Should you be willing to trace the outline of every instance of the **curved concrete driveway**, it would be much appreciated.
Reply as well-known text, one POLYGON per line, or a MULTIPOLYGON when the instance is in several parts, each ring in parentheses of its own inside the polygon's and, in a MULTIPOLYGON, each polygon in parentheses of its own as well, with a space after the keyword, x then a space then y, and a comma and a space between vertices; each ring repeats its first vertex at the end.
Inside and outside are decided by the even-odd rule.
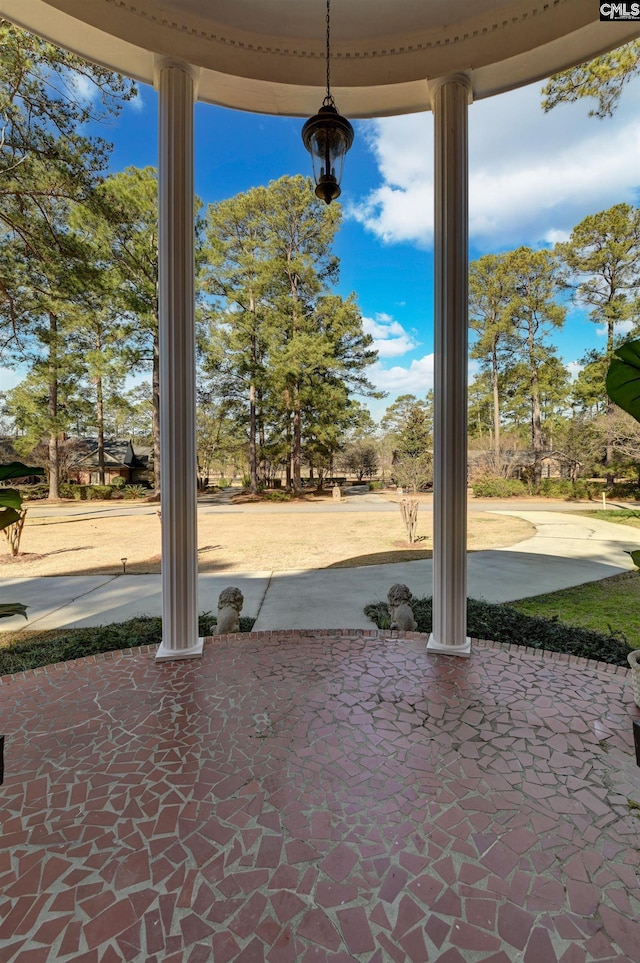
MULTIPOLYGON (((640 531, 628 527, 556 511, 500 511, 496 513, 515 515, 531 522, 537 529, 535 536, 508 548, 468 554, 468 593, 472 597, 501 602, 548 592, 617 574, 634 568, 627 551, 640 547, 640 531)), ((240 586, 246 599, 243 614, 257 618, 255 630, 298 628, 371 628, 371 622, 364 616, 363 607, 369 600, 384 599, 391 583, 406 582, 415 595, 431 594, 432 562, 428 560, 390 565, 277 573, 264 572, 224 575, 201 575, 199 579, 199 611, 215 611, 219 592, 230 583, 240 586)), ((138 614, 158 615, 161 611, 160 575, 133 576, 88 576, 8 579, 3 581, 0 601, 20 601, 29 606, 29 623, 19 623, 16 618, 0 621, 0 630, 47 629, 62 626, 86 626, 124 620, 138 614)))
MULTIPOLYGON (((549 592, 618 574, 634 568, 627 551, 640 547, 640 530, 579 516, 547 511, 499 511, 495 514, 515 515, 528 521, 537 528, 534 536, 507 548, 468 553, 468 596, 494 602, 503 602, 549 592)), ((254 629, 299 628, 371 627, 371 622, 363 615, 362 608, 369 601, 386 598, 389 586, 395 582, 404 582, 416 596, 431 595, 432 577, 432 560, 350 569, 336 569, 299 573, 276 573, 271 581, 254 629)))

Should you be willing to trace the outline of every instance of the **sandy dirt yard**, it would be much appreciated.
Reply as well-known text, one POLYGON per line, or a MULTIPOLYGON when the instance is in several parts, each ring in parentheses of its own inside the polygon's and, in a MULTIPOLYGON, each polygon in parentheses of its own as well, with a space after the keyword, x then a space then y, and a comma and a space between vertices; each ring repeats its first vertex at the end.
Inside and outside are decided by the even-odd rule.
MULTIPOLYGON (((200 511, 198 519, 199 568, 201 572, 242 572, 298 570, 356 566, 431 557, 432 512, 422 509, 418 521, 419 541, 412 547, 407 543, 400 512, 292 512, 288 506, 282 506, 283 511, 208 514, 200 511)), ((112 512, 99 517, 66 515, 63 505, 59 512, 45 518, 27 516, 19 556, 12 560, 5 538, 0 538, 0 577, 121 573, 125 557, 127 574, 160 572, 161 524, 154 508, 148 514, 127 516, 112 512)), ((468 546, 471 551, 512 545, 535 534, 533 526, 519 518, 485 513, 470 513, 468 546)))

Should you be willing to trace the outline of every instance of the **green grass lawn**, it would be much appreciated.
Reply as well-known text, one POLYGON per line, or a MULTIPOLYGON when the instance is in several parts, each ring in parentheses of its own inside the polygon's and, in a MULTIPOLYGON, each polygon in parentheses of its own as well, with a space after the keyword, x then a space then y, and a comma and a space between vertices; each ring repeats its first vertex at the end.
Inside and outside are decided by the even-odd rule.
MULTIPOLYGON (((468 634, 473 637, 566 653, 626 666, 629 646, 640 649, 640 572, 633 571, 576 587, 503 605, 468 599, 467 608, 468 634)), ((412 599, 411 606, 420 632, 430 632, 432 628, 432 599, 428 597, 412 599)), ((381 628, 389 628, 389 617, 386 602, 379 601, 365 607, 365 613, 381 628)))
POLYGON ((624 634, 629 644, 635 648, 640 647, 640 571, 631 571, 600 581, 589 583, 548 594, 515 601, 511 605, 524 614, 540 617, 557 618, 565 624, 587 628, 602 633, 614 632, 624 634))
POLYGON ((630 527, 640 528, 640 509, 626 509, 603 509, 583 510, 575 512, 576 514, 601 520, 626 525, 630 527))

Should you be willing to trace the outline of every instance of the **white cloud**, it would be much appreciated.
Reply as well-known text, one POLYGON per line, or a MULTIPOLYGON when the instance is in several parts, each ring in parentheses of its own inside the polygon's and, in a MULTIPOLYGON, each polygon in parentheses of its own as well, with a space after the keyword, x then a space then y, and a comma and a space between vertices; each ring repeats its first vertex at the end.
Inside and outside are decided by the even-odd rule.
POLYGON ((373 345, 381 358, 399 357, 414 349, 418 345, 412 335, 406 331, 400 323, 385 313, 379 313, 373 318, 362 318, 364 332, 373 338, 373 345))
POLYGON ((569 241, 571 234, 571 232, 567 230, 560 230, 552 229, 547 232, 544 237, 544 242, 552 246, 559 243, 565 243, 569 241))
POLYGON ((136 112, 142 112, 145 108, 145 102, 142 96, 140 85, 137 88, 137 93, 135 97, 128 101, 128 106, 136 112))
MULTIPOLYGON (((640 152, 640 82, 628 84, 615 118, 603 121, 587 117, 587 104, 565 105, 546 114, 541 110, 539 84, 478 102, 469 109, 470 148, 470 231, 473 244, 483 248, 562 239, 582 217, 623 201, 633 202, 639 181, 637 159, 640 152)), ((386 242, 408 242, 429 246, 433 235, 433 139, 431 114, 423 114, 381 119, 370 123, 366 132, 380 172, 381 184, 348 213, 386 242)))
POLYGON ((19 368, 15 369, 0 367, 0 391, 8 391, 14 388, 25 378, 26 372, 25 370, 19 368))
POLYGON ((73 72, 69 76, 69 85, 72 89, 82 101, 87 101, 91 102, 97 100, 99 93, 98 87, 92 82, 90 78, 82 74, 73 72))
POLYGON ((581 371, 582 371, 584 366, 578 361, 572 361, 565 364, 565 367, 568 371, 570 375, 572 381, 576 379, 581 371))
MULTIPOLYGON (((614 323, 614 334, 617 336, 623 336, 631 332, 635 325, 635 323, 631 318, 626 320, 614 323)), ((607 337, 607 326, 604 325, 596 328, 596 332, 599 337, 607 337)))
MULTIPOLYGON (((433 386, 433 369, 434 357, 432 353, 420 359, 414 359, 408 367, 396 366, 389 368, 384 368, 378 363, 371 366, 368 370, 367 374, 376 386, 394 396, 399 394, 410 393, 423 397, 433 386)), ((392 403, 388 399, 387 404, 392 403)))

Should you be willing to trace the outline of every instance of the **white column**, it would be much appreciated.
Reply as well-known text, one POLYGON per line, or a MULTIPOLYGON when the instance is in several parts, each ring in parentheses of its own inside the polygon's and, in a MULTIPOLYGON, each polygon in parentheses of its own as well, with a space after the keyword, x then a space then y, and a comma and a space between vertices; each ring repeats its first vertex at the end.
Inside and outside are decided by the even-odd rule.
POLYGON ((195 353, 194 174, 193 121, 196 75, 188 65, 161 58, 156 65, 155 83, 159 97, 159 317, 161 484, 162 540, 162 599, 163 639, 156 656, 157 660, 194 658, 202 655, 203 641, 198 638, 197 603, 197 471, 195 412, 195 353))
POLYGON ((467 110, 470 97, 470 82, 464 74, 439 79, 429 85, 434 122, 435 162, 434 190, 435 198, 434 243, 435 283, 434 434, 433 578, 433 630, 427 646, 429 651, 469 656, 470 642, 466 635, 467 566, 466 562, 467 514, 467 400, 468 362, 467 358, 468 290, 468 151, 467 110))

